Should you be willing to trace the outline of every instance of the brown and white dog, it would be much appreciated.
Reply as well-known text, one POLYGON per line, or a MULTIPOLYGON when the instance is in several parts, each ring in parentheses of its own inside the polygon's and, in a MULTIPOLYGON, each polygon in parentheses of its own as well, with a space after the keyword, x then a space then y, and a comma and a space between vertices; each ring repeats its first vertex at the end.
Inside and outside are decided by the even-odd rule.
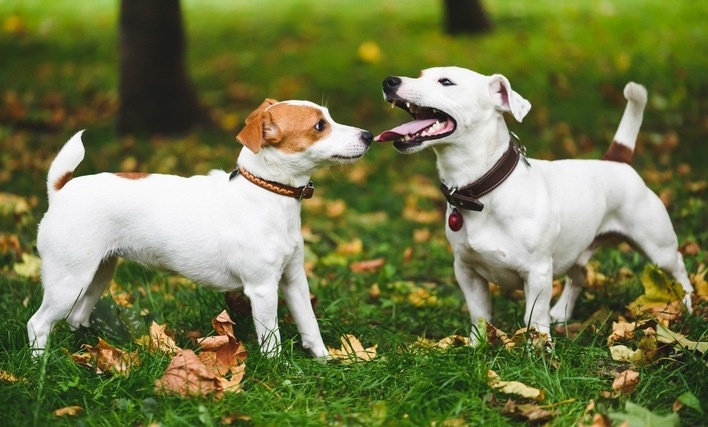
POLYGON ((218 291, 228 291, 241 288, 250 299, 261 352, 270 356, 278 354, 280 347, 277 313, 278 289, 282 291, 302 338, 302 345, 317 357, 328 357, 310 301, 308 284, 303 266, 304 247, 301 232, 300 199, 312 196, 311 173, 317 168, 354 161, 365 154, 372 140, 371 132, 336 123, 325 108, 306 101, 266 101, 246 119, 246 125, 236 138, 245 146, 238 158, 238 169, 231 174, 215 170, 205 176, 179 177, 174 175, 101 173, 72 179, 72 174, 85 155, 80 131, 67 142, 51 165, 48 175, 49 208, 39 226, 37 245, 42 259, 42 278, 44 297, 41 306, 28 322, 28 336, 35 355, 42 354, 53 325, 64 318, 74 328, 87 324, 91 311, 113 276, 118 256, 152 268, 176 272, 218 291))
MULTIPOLYGON (((583 269, 604 235, 618 235, 627 239, 646 256, 680 282, 686 293, 684 303, 690 311, 692 290, 669 216, 661 201, 645 184, 630 163, 648 94, 643 86, 629 82, 624 91, 628 104, 605 160, 573 160, 545 161, 526 158, 502 117, 509 112, 519 123, 531 108, 530 103, 512 89, 508 80, 500 74, 486 76, 458 67, 440 67, 423 70, 419 78, 389 77, 383 81, 384 100, 409 112, 414 120, 378 135, 376 141, 392 141, 397 151, 408 154, 431 148, 436 152, 442 192, 449 201, 447 236, 453 250, 455 276, 464 294, 474 329, 480 319, 491 320, 491 304, 488 286, 490 281, 507 288, 523 288, 526 298, 525 322, 543 333, 549 334, 551 322, 563 322, 569 318, 585 280, 583 269), (557 303, 551 308, 552 278, 567 273, 566 284, 557 303)), ((470 338, 476 343, 478 333, 473 330, 470 338)))

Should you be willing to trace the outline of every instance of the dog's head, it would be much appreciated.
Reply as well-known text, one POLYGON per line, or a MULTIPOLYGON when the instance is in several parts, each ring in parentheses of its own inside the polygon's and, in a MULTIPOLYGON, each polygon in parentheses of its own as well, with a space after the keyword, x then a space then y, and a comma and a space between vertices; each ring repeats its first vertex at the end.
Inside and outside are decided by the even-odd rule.
POLYGON ((476 128, 493 122, 495 114, 499 119, 504 112, 510 112, 519 123, 531 108, 530 103, 511 89, 510 83, 503 75, 497 74, 486 76, 458 67, 440 67, 423 70, 418 78, 398 77, 387 77, 383 82, 383 92, 385 100, 395 106, 404 109, 412 115, 414 120, 382 133, 375 138, 376 141, 393 141, 396 149, 403 153, 412 153, 438 144, 455 142, 474 132, 476 128))
POLYGON ((336 163, 350 163, 365 155, 374 136, 368 131, 340 124, 334 121, 326 108, 307 101, 286 101, 280 102, 267 98, 246 120, 246 125, 235 138, 255 154, 262 153, 271 157, 281 158, 288 163, 297 163, 306 168, 314 168, 336 163))

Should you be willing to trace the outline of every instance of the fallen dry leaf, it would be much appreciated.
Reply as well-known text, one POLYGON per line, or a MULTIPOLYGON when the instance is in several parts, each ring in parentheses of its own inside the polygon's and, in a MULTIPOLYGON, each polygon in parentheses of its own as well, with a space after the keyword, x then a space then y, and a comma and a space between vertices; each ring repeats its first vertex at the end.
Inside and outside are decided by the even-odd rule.
POLYGON ((682 288, 681 284, 671 279, 661 270, 655 266, 647 265, 644 270, 641 276, 641 282, 644 288, 645 292, 631 303, 627 306, 636 317, 646 313, 658 319, 675 320, 681 316, 683 307, 681 301, 685 295, 685 291, 682 288))
POLYGON ((697 273, 690 273, 690 280, 694 287, 696 295, 703 299, 708 300, 708 282, 706 279, 706 273, 708 273, 708 268, 704 264, 700 264, 697 269, 697 273))
POLYGON ((2 381, 10 383, 15 383, 19 382, 23 383, 27 383, 27 381, 25 378, 19 377, 5 371, 0 371, 0 381, 2 381))
POLYGON ((494 371, 490 370, 487 373, 489 385, 494 389, 502 392, 502 393, 514 395, 539 401, 544 399, 545 395, 544 390, 531 387, 521 382, 515 381, 503 381, 494 371))
POLYGON ((656 336, 658 341, 663 343, 675 345, 675 347, 694 351, 696 350, 703 354, 705 354, 708 349, 708 342, 699 342, 691 341, 681 334, 670 330, 661 324, 657 324, 656 336))
POLYGON ((72 360, 76 363, 84 365, 95 369, 98 374, 109 372, 114 374, 127 376, 132 368, 141 362, 136 352, 127 352, 114 347, 99 337, 99 343, 94 347, 85 343, 83 346, 87 351, 84 353, 75 353, 71 355, 72 360))
POLYGON ((149 335, 144 336, 137 339, 136 342, 141 345, 146 346, 151 351, 161 351, 173 355, 181 350, 176 344, 174 340, 167 332, 167 324, 160 325, 153 321, 150 327, 149 335))
POLYGON ((335 253, 341 255, 349 256, 361 254, 363 250, 363 242, 359 239, 355 239, 348 242, 342 242, 338 244, 335 253))
POLYGON ((380 288, 378 283, 374 283, 371 287, 368 292, 369 297, 374 300, 376 300, 380 297, 381 293, 380 288))
POLYGON ((638 372, 631 370, 625 370, 617 375, 617 376, 613 382, 612 387, 614 391, 622 395, 627 395, 633 393, 640 381, 640 376, 638 372))
POLYGON ((625 341, 633 339, 635 336, 635 331, 638 325, 634 322, 628 322, 622 319, 618 321, 612 323, 612 333, 608 336, 607 341, 608 346, 612 346, 616 341, 625 341))
POLYGON ((622 345, 616 345, 609 348, 611 355, 612 359, 618 361, 623 362, 638 363, 645 357, 641 349, 633 350, 626 346, 622 345))
POLYGON ((58 417, 71 416, 76 416, 82 413, 85 410, 80 406, 67 406, 53 411, 54 415, 58 417))
POLYGON ((354 273, 373 273, 378 271, 385 263, 385 258, 376 258, 376 259, 354 262, 349 265, 350 270, 354 273))
POLYGON ((19 276, 27 278, 32 278, 34 279, 39 278, 41 270, 41 259, 33 254, 26 253, 22 253, 21 257, 23 262, 13 264, 13 271, 19 276))
POLYGON ((376 356, 377 345, 365 349, 358 339, 352 335, 348 334, 340 337, 341 349, 335 349, 331 347, 328 347, 329 352, 331 357, 345 362, 372 361, 376 356))
POLYGON ((205 396, 213 394, 219 399, 223 394, 223 388, 215 373, 210 370, 203 364, 192 350, 180 350, 174 357, 164 372, 162 377, 155 382, 155 391, 159 393, 184 397, 205 396))
POLYGON ((507 334, 489 323, 484 321, 486 332, 486 341, 493 346, 502 346, 508 350, 512 349, 515 345, 515 342, 509 338, 507 334))

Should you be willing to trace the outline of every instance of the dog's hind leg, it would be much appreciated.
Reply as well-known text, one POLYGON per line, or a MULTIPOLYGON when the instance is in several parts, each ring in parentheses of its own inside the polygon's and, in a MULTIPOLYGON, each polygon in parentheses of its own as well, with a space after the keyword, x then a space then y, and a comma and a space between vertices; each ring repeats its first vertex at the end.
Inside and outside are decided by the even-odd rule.
POLYGON ((488 281, 481 276, 457 257, 455 257, 454 264, 454 270, 455 276, 464 296, 471 319, 472 325, 472 330, 470 336, 470 344, 474 347, 479 341, 480 337, 483 337, 486 331, 480 331, 478 324, 479 320, 491 321, 491 298, 488 281))
MULTIPOLYGON (((42 281, 44 285, 44 296, 40 307, 30 319, 27 325, 29 342, 35 356, 40 356, 45 348, 49 334, 56 323, 63 319, 70 320, 70 315, 75 307, 80 306, 85 293, 94 277, 94 269, 82 269, 82 271, 72 271, 65 266, 53 265, 52 261, 44 258, 42 269, 42 281)), ((70 325, 75 328, 79 326, 78 324, 70 325)))
POLYGON ((585 270, 584 265, 578 264, 574 264, 567 272, 564 286, 561 295, 550 311, 551 321, 554 323, 563 323, 572 317, 573 310, 578 297, 582 291, 585 285, 585 270))
POLYGON ((117 261, 117 257, 110 257, 101 261, 88 288, 67 317, 67 321, 72 327, 77 328, 80 326, 88 326, 90 315, 94 307, 113 277, 117 261))
POLYGON ((678 241, 667 212, 660 200, 654 193, 647 189, 649 196, 639 203, 635 204, 633 210, 641 213, 641 221, 634 220, 624 222, 630 225, 628 234, 633 245, 640 251, 653 263, 666 272, 679 282, 686 294, 682 300, 688 311, 692 312, 691 294, 694 290, 690 282, 682 256, 678 250, 678 241))

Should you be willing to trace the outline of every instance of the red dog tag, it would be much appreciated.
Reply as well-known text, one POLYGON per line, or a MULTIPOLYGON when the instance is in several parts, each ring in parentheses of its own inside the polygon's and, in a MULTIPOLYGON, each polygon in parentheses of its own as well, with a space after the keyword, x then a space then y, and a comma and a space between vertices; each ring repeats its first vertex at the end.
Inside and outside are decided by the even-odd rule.
POLYGON ((463 223, 463 219, 462 215, 458 211, 454 207, 448 218, 448 225, 451 230, 455 232, 459 231, 462 227, 463 223))

